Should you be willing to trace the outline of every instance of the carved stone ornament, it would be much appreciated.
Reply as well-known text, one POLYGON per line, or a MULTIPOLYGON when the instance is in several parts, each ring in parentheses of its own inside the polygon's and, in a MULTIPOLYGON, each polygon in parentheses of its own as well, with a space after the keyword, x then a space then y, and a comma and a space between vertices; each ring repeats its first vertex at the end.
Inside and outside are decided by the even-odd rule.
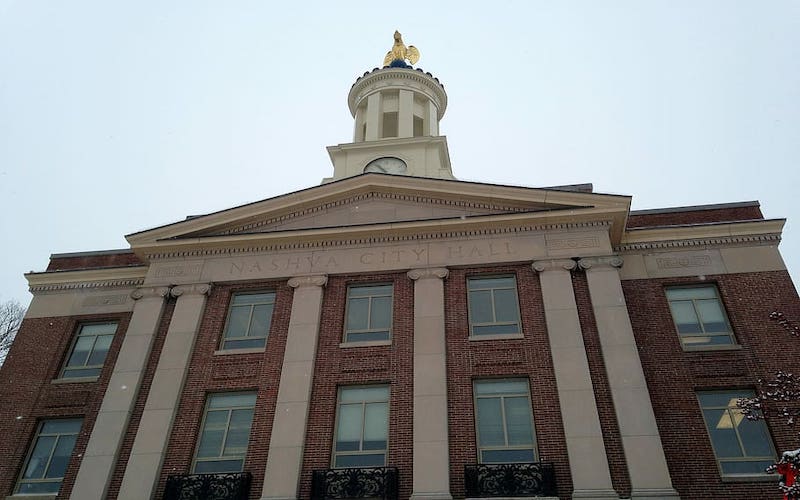
POLYGON ((167 296, 170 292, 170 287, 141 287, 132 291, 130 295, 132 299, 137 300, 144 298, 163 298, 167 296))
POLYGON ((327 275, 315 275, 313 276, 306 276, 291 278, 288 282, 288 286, 292 288, 315 287, 321 287, 326 285, 327 281, 327 275))
POLYGON ((449 274, 449 270, 446 268, 423 268, 421 269, 416 269, 410 270, 407 274, 409 278, 413 280, 428 279, 445 279, 449 274))
POLYGON ((621 268, 623 264, 623 259, 619 256, 605 256, 603 257, 590 257, 579 259, 578 264, 582 270, 595 269, 593 270, 609 268, 621 268))
POLYGON ((577 266, 576 262, 571 259, 552 259, 550 260, 545 260, 535 261, 532 263, 532 267, 536 272, 557 271, 573 271, 577 266))
POLYGON ((199 284, 194 284, 182 285, 174 286, 171 290, 171 295, 176 298, 185 295, 207 295, 210 291, 212 287, 211 283, 204 283, 199 284))

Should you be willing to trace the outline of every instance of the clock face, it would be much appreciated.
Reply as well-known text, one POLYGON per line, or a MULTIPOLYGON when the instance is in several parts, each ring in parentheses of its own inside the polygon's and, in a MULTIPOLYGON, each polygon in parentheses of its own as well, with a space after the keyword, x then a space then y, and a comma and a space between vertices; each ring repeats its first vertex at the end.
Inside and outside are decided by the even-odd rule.
POLYGON ((365 173, 373 172, 400 175, 405 173, 407 169, 406 163, 401 159, 394 157, 382 157, 374 160, 367 164, 364 170, 365 173))

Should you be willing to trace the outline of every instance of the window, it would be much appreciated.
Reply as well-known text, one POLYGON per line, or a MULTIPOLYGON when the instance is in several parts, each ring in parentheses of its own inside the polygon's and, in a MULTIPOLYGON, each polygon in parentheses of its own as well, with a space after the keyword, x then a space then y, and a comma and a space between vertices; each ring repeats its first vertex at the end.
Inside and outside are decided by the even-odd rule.
POLYGON ((223 337, 222 346, 223 350, 264 347, 269 333, 275 300, 275 293, 264 293, 235 294, 232 300, 227 323, 223 337))
POLYGON ((385 386, 340 387, 337 408, 333 466, 337 468, 354 467, 383 467, 386 462, 388 436, 389 387, 385 386))
POLYGON ((518 306, 515 277, 511 276, 491 277, 471 278, 467 279, 470 329, 471 336, 477 336, 499 334, 520 334, 519 308, 518 306))
POLYGON ((698 347, 734 344, 734 338, 725 312, 715 286, 709 285, 666 289, 666 293, 670 306, 673 318, 683 346, 688 347, 698 347))
POLYGON ((100 373, 117 329, 117 323, 108 322, 104 323, 81 324, 72 345, 68 359, 61 373, 61 378, 90 377, 98 377, 100 373))
POLYGON ((82 419, 70 419, 45 420, 40 423, 16 489, 16 494, 57 494, 59 490, 79 432, 82 424, 82 419))
POLYGON ((474 381, 474 389, 477 437, 480 463, 490 463, 534 462, 536 458, 528 381, 523 379, 497 379, 493 380, 474 381))
POLYGON ((765 474, 765 468, 773 464, 775 460, 775 453, 769 433, 764 421, 751 421, 746 419, 737 405, 737 399, 755 396, 753 391, 740 390, 720 391, 698 392, 698 397, 705 422, 717 460, 721 474, 727 476, 765 474))
POLYGON ((242 471, 247 450, 256 397, 256 393, 250 392, 244 393, 232 392, 228 393, 213 394, 208 397, 193 469, 195 474, 210 473, 237 472, 242 471))
POLYGON ((392 317, 393 285, 388 284, 381 285, 349 286, 347 293, 347 304, 345 338, 345 342, 372 341, 390 340, 392 317))

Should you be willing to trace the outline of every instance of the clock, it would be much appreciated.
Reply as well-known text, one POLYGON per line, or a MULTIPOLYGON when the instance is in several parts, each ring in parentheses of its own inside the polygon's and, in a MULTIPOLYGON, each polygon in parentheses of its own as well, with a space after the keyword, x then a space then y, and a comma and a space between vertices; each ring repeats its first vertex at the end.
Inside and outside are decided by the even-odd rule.
POLYGON ((408 165, 402 159, 394 157, 383 157, 370 161, 364 169, 365 174, 372 172, 399 175, 405 174, 408 165))

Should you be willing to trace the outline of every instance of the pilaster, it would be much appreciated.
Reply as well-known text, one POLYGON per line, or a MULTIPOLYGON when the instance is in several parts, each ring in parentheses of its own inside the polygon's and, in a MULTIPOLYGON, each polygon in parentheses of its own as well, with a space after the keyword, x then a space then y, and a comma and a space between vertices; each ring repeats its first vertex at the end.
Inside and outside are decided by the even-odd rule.
POLYGON ((206 297, 211 288, 211 284, 189 284, 172 287, 171 293, 177 300, 148 395, 119 492, 118 499, 131 500, 153 498, 170 435, 175 415, 177 411, 195 340, 205 307, 206 297))
POLYGON ((631 324, 622 288, 618 269, 624 264, 620 256, 582 258, 578 264, 585 270, 603 356, 632 486, 631 499, 663 500, 680 498, 673 488, 631 324))
POLYGON ((547 329, 551 351, 573 485, 573 499, 619 499, 618 495, 613 488, 595 397, 572 284, 571 273, 576 267, 576 261, 569 259, 535 261, 532 266, 539 275, 542 291, 547 329))
POLYGON ((140 387, 151 349, 161 318, 166 298, 170 290, 166 287, 144 287, 135 289, 130 295, 135 301, 131 318, 127 330, 85 451, 71 494, 72 498, 105 498, 118 455, 140 387))
POLYGON ((445 268, 427 268, 408 271, 408 277, 415 281, 414 288, 413 420, 413 482, 412 499, 450 499, 449 456, 447 399, 444 302, 444 288, 443 281, 450 272, 445 268))
POLYGON ((327 275, 292 277, 287 285, 295 289, 293 299, 287 339, 277 397, 274 420, 270 440, 261 500, 297 500, 301 471, 319 330, 324 286, 327 282, 327 275))

